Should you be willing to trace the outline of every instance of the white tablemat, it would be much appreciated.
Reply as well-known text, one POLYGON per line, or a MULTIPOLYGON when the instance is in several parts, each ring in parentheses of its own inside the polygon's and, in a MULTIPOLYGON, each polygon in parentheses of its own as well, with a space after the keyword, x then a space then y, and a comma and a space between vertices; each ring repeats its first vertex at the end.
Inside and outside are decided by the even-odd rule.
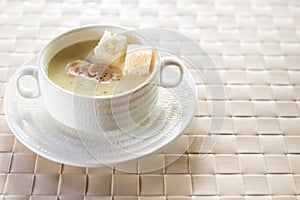
POLYGON ((275 1, 201 0, 120 0, 105 0, 101 1, 85 0, 40 1, 34 0, 0 0, 0 199, 30 199, 34 200, 71 199, 91 199, 188 200, 295 200, 300 199, 300 44, 300 1, 275 1), (9 129, 3 113, 3 97, 7 83, 12 75, 21 64, 38 52, 49 39, 61 31, 80 25, 93 23, 114 24, 138 28, 153 27, 168 28, 184 34, 199 43, 212 59, 222 78, 225 91, 225 97, 210 98, 204 82, 197 82, 199 108, 197 115, 184 135, 165 151, 148 159, 123 165, 122 169, 130 168, 136 169, 136 173, 130 173, 106 167, 93 169, 81 168, 64 165, 47 160, 33 153, 23 146, 13 135, 9 129), (213 136, 209 136, 208 126, 211 119, 211 111, 208 105, 218 105, 218 102, 226 102, 225 124, 212 151, 199 150, 204 141, 210 139, 214 142, 213 136), (176 162, 166 168, 159 168, 171 161, 179 155, 169 155, 167 151, 189 148, 176 162), (141 173, 154 163, 158 164, 158 170, 150 173, 141 173))

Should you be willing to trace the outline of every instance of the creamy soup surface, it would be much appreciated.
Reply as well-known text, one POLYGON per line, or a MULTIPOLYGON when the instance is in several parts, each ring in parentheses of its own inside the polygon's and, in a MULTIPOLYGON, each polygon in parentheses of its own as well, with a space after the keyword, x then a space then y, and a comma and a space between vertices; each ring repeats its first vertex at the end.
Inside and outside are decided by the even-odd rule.
MULTIPOLYGON (((99 96, 110 95, 120 93, 131 89, 137 86, 143 82, 148 78, 151 73, 145 76, 129 75, 124 76, 119 79, 108 82, 98 82, 79 75, 79 76, 72 75, 67 73, 66 66, 70 63, 76 60, 80 59, 84 60, 87 56, 94 48, 98 44, 98 40, 92 40, 74 44, 65 48, 59 52, 53 57, 48 65, 48 77, 57 85, 62 88, 76 93, 95 96, 99 96)), ((118 67, 122 70, 124 66, 124 62, 118 63, 111 67, 118 67)))

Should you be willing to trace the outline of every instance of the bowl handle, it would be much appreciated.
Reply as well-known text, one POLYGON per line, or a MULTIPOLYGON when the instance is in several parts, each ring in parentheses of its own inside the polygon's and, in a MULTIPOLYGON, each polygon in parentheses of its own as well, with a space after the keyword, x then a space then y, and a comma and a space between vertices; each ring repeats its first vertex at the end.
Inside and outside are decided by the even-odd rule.
POLYGON ((38 78, 38 69, 36 66, 30 65, 25 65, 18 69, 16 73, 17 78, 16 79, 16 86, 18 91, 20 95, 26 98, 33 99, 39 97, 40 95, 39 83, 38 78), (30 76, 34 79, 36 87, 34 88, 27 88, 19 81, 25 76, 30 76))
POLYGON ((160 86, 167 88, 170 88, 175 87, 180 84, 181 81, 183 77, 183 67, 181 63, 176 59, 173 57, 163 57, 161 60, 160 80, 160 86), (171 67, 169 66, 174 66, 178 68, 179 70, 179 76, 177 80, 171 83, 164 82, 163 79, 163 73, 166 68, 171 67))

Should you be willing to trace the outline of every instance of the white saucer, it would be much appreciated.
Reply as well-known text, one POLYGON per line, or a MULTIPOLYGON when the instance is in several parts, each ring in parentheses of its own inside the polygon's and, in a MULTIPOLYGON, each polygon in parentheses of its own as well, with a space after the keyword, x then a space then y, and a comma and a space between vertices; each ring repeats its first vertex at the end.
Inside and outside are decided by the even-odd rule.
MULTIPOLYGON (((119 130, 108 132, 87 132, 69 128, 52 118, 43 105, 42 97, 34 99, 27 99, 19 95, 16 86, 16 78, 14 75, 7 86, 4 102, 4 110, 8 124, 14 134, 23 144, 36 153, 51 160, 61 163, 85 167, 94 167, 106 165, 112 165, 132 160, 138 159, 155 152, 161 149, 181 135, 183 131, 193 118, 197 108, 196 99, 196 91, 194 82, 189 72, 185 69, 183 80, 177 87, 169 89, 160 87, 158 102, 153 111, 150 118, 145 122, 145 126, 130 132, 131 133, 125 133, 119 130)), ((36 56, 25 64, 35 65, 36 61, 36 56)))

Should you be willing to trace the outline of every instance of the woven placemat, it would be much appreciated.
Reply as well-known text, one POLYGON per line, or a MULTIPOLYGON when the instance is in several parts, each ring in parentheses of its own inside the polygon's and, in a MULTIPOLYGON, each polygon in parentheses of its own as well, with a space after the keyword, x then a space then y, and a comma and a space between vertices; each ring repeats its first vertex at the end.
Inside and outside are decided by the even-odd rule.
POLYGON ((218 0, 209 1, 183 0, 168 1, 156 0, 124 0, 80 1, 64 0, 60 1, 12 0, 0 0, 0 199, 15 199, 50 200, 54 199, 71 200, 81 199, 92 200, 96 199, 133 200, 190 200, 295 200, 300 199, 300 42, 300 1, 256 1, 218 0), (21 64, 38 52, 45 43, 57 33, 76 26, 94 23, 115 24, 137 28, 150 27, 171 28, 191 38, 204 48, 213 61, 223 81, 226 96, 211 98, 207 91, 207 85, 201 81, 196 83, 198 94, 198 111, 190 126, 181 137, 162 152, 139 161, 123 164, 120 170, 108 167, 96 168, 83 168, 64 165, 50 161, 35 154, 23 146, 14 136, 8 127, 3 110, 3 98, 6 86, 11 76, 21 64), (226 110, 223 128, 212 151, 203 151, 203 142, 213 140, 209 127, 212 112, 209 105, 217 105, 218 102, 225 102, 226 110), (145 173, 154 164, 158 166, 156 171, 145 173), (133 173, 127 173, 125 169, 134 169, 133 173), (185 154, 179 153, 186 148, 185 154))

